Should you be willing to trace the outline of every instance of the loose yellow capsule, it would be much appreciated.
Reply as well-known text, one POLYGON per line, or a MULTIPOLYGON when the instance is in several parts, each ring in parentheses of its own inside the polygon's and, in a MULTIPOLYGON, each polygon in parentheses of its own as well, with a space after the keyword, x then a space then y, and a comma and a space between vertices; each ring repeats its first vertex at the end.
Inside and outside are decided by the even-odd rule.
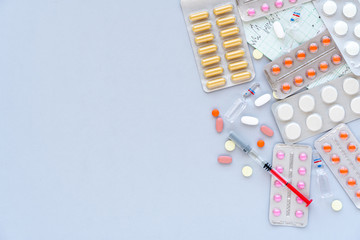
POLYGON ((201 55, 202 55, 215 52, 217 51, 217 46, 215 44, 211 44, 211 45, 206 46, 198 49, 198 53, 201 55))
POLYGON ((238 34, 239 32, 239 28, 237 27, 234 27, 230 28, 223 30, 220 32, 220 36, 224 38, 225 37, 226 37, 238 34))
POLYGON ((239 82, 247 80, 251 78, 251 73, 247 71, 244 72, 233 74, 231 78, 233 82, 239 82))
POLYGON ((246 61, 237 61, 239 62, 235 62, 228 65, 228 67, 230 71, 234 71, 245 68, 248 66, 248 62, 246 61))
POLYGON ((215 67, 217 68, 212 68, 204 71, 204 75, 207 79, 208 78, 219 75, 223 73, 223 68, 221 67, 215 67))
POLYGON ((193 26, 192 29, 194 33, 196 33, 204 31, 211 29, 211 24, 210 22, 207 22, 199 24, 193 26))
POLYGON ((229 4, 227 5, 225 5, 215 8, 213 11, 215 15, 219 15, 230 12, 233 10, 233 5, 229 4))
POLYGON ((202 35, 195 38, 195 42, 198 44, 199 44, 212 41, 215 37, 214 34, 210 33, 208 34, 202 35))
POLYGON ((221 26, 225 26, 226 25, 235 23, 236 19, 236 17, 234 16, 228 16, 230 17, 219 18, 217 21, 217 25, 221 27, 221 26))
POLYGON ((217 63, 219 63, 221 59, 219 56, 215 56, 211 57, 202 59, 201 63, 204 67, 207 66, 217 63))
POLYGON ((245 51, 241 49, 239 50, 237 50, 226 53, 225 56, 227 60, 231 60, 242 57, 245 55, 245 51))
POLYGON ((223 44, 224 48, 229 48, 239 46, 242 44, 242 39, 240 38, 234 38, 236 39, 232 39, 224 42, 223 44))
POLYGON ((204 12, 200 12, 192 14, 189 17, 190 21, 195 21, 207 19, 209 17, 209 13, 206 11, 202 11, 204 12))
POLYGON ((226 82, 225 78, 217 78, 219 79, 212 80, 207 82, 206 85, 208 89, 213 89, 221 87, 225 85, 226 83, 226 82))

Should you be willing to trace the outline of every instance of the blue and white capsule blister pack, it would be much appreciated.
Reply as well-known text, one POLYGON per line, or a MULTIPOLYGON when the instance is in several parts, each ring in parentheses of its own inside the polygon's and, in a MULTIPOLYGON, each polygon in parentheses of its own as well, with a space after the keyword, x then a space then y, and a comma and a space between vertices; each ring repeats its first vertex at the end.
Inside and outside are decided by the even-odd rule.
MULTIPOLYGON (((305 196, 309 196, 310 191, 311 169, 312 149, 310 146, 302 145, 294 145, 276 144, 273 150, 273 158, 272 167, 285 178, 298 190, 305 196)), ((273 176, 272 175, 271 182, 270 198, 269 219, 271 224, 278 225, 300 227, 305 227, 308 222, 308 208, 301 198, 298 197, 294 194, 273 176)))
POLYGON ((314 4, 318 11, 321 18, 325 24, 335 41, 339 49, 342 53, 345 60, 354 74, 360 76, 360 8, 360 4, 358 0, 314 0, 314 4))
POLYGON ((181 0, 181 4, 190 39, 200 76, 203 89, 206 93, 222 89, 254 80, 255 73, 247 43, 244 30, 235 0, 181 0))
POLYGON ((353 202, 356 207, 360 209, 360 152, 359 148, 360 146, 359 142, 346 124, 341 124, 336 127, 315 141, 314 146, 321 155, 323 159, 332 172, 335 177, 353 202))

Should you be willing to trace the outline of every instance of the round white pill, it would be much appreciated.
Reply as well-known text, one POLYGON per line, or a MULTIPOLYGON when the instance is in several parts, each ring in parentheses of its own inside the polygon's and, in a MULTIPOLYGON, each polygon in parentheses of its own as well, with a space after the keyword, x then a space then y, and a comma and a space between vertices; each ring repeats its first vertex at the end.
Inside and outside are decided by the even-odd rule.
POLYGON ((357 24, 354 29, 354 35, 358 38, 360 38, 360 24, 357 24))
POLYGON ((301 96, 299 100, 299 108, 304 112, 310 112, 314 110, 315 106, 315 98, 312 96, 308 94, 301 96))
POLYGON ((225 143, 225 149, 230 152, 234 151, 236 147, 235 143, 231 140, 227 140, 225 143))
POLYGON ((337 35, 342 36, 346 35, 346 34, 348 31, 348 24, 346 22, 342 21, 337 21, 339 22, 336 22, 334 26, 334 30, 337 35))
POLYGON ((346 94, 350 95, 354 95, 354 94, 358 93, 359 89, 359 81, 357 79, 349 77, 350 78, 346 78, 343 83, 343 90, 344 90, 346 94))
POLYGON ((241 118, 241 122, 246 125, 250 125, 253 126, 258 125, 259 121, 257 118, 249 116, 244 116, 241 118))
POLYGON ((357 56, 359 54, 360 48, 359 44, 356 42, 352 41, 348 41, 345 45, 345 50, 348 55, 353 56, 357 56))
POLYGON ((342 121, 345 117, 345 111, 343 107, 339 105, 335 105, 329 109, 329 117, 331 121, 336 123, 342 121))
POLYGON ((323 4, 323 11, 326 15, 330 16, 334 14, 337 10, 337 4, 333 1, 329 1, 331 0, 327 1, 323 4))
POLYGON ((301 126, 300 128, 299 124, 295 123, 291 123, 289 124, 285 127, 285 131, 286 137, 290 140, 295 140, 299 138, 301 134, 301 126))
POLYGON ((314 132, 317 131, 321 129, 323 124, 322 123, 322 119, 320 115, 318 114, 312 114, 306 118, 306 124, 309 130, 314 132))
POLYGON ((340 211, 342 208, 342 202, 338 200, 334 200, 331 205, 332 209, 335 211, 340 211))
POLYGON ((337 100, 338 94, 337 89, 332 86, 326 86, 322 88, 321 93, 321 97, 324 102, 329 104, 335 102, 337 100))
POLYGON ((350 3, 346 3, 343 8, 343 12, 344 16, 348 18, 352 18, 356 15, 357 11, 357 8, 354 3, 348 2, 350 3))
POLYGON ((351 102, 351 109, 354 113, 359 114, 360 114, 360 97, 358 97, 354 98, 351 102))
POLYGON ((250 177, 252 175, 253 171, 253 169, 249 166, 244 166, 242 170, 242 172, 243 176, 248 177, 250 177))
POLYGON ((277 108, 277 114, 280 120, 285 121, 286 121, 290 120, 293 116, 294 112, 293 108, 290 104, 286 103, 282 103, 284 104, 280 104, 277 108))
POLYGON ((272 96, 269 94, 265 94, 256 99, 254 103, 256 105, 254 106, 260 107, 264 105, 271 100, 272 96))

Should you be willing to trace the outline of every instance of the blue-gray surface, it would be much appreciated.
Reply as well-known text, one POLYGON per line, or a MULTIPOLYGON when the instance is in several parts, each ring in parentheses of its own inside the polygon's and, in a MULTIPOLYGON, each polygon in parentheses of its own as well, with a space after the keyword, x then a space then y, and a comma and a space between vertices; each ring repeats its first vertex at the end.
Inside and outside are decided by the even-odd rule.
MULTIPOLYGON (((0 5, 0 74, 1 78, 0 95, 0 165, 0 240, 54 240, 145 239, 150 240, 215 239, 261 239, 278 237, 284 239, 334 239, 349 235, 351 240, 357 238, 360 214, 332 175, 328 172, 335 196, 327 201, 319 198, 313 171, 311 192, 314 202, 310 207, 309 225, 305 228, 275 227, 268 222, 269 191, 270 185, 268 176, 239 151, 233 153, 234 162, 227 167, 217 163, 217 156, 225 152, 223 145, 230 126, 221 134, 216 133, 210 111, 216 105, 223 113, 231 103, 249 84, 209 94, 202 91, 178 0, 144 1, 92 0, 1 0, 0 5), (336 198, 344 203, 343 211, 335 213, 330 209, 330 201, 336 198), (247 180, 241 174, 241 168, 246 164, 253 166, 255 174, 247 180)), ((245 113, 259 117, 262 123, 275 127, 269 104, 258 111, 251 102, 245 113)), ((236 129, 254 145, 261 135, 258 128, 241 127, 238 122, 236 129)), ((257 75, 256 80, 263 85, 259 94, 270 91, 261 70, 267 60, 255 61, 257 75)), ((268 160, 274 144, 281 141, 277 129, 274 138, 266 140, 266 147, 258 152, 268 160)), ((360 125, 358 120, 350 125, 360 139, 360 125)), ((311 144, 315 137, 304 143, 311 144)))

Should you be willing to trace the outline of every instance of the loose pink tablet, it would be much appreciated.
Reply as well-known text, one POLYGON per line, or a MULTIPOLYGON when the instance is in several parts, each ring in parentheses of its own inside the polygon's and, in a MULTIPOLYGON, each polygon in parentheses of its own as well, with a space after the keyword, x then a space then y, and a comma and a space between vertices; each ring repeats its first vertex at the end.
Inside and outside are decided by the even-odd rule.
POLYGON ((232 157, 230 156, 219 156, 218 158, 218 162, 222 164, 228 164, 232 163, 232 157))
POLYGON ((222 118, 220 117, 219 116, 216 120, 216 130, 219 134, 220 133, 223 131, 224 123, 222 118))
POLYGON ((272 137, 274 135, 274 131, 272 129, 265 125, 262 125, 260 129, 262 133, 266 135, 267 136, 272 137))

